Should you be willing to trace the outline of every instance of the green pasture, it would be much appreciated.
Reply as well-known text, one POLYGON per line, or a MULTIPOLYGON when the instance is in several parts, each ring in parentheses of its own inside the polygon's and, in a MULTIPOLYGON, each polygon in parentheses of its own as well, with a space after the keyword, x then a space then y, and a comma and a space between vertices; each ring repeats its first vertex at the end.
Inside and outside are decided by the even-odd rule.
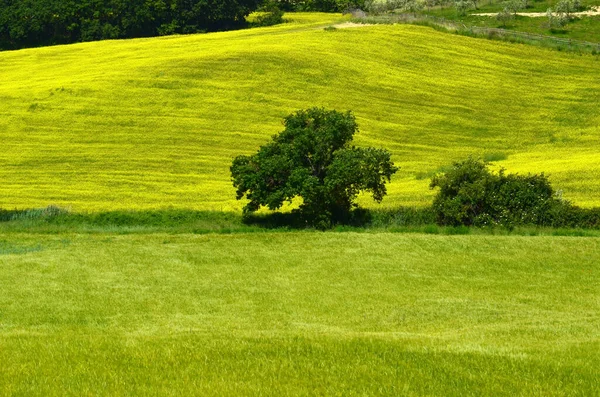
POLYGON ((597 369, 600 365, 600 238, 492 236, 436 236, 397 234, 295 232, 222 235, 160 234, 3 234, 0 243, 0 395, 50 396, 55 395, 391 395, 496 395, 592 396, 600 393, 597 369))
POLYGON ((314 106, 355 111, 361 130, 356 137, 357 144, 388 148, 401 169, 390 185, 383 207, 428 204, 434 192, 428 191, 429 177, 454 160, 471 155, 488 156, 512 172, 547 172, 556 189, 563 189, 563 196, 582 206, 600 205, 600 99, 599 58, 447 34, 423 27, 399 25, 326 30, 322 28, 347 20, 332 14, 290 14, 286 25, 222 33, 89 43, 0 53, 0 208, 44 207, 52 204, 78 211, 178 208, 201 210, 239 210, 243 204, 235 201, 228 170, 233 156, 251 153, 282 129, 282 118, 294 110, 314 106))
MULTIPOLYGON (((458 15, 456 8, 452 6, 425 8, 422 13, 458 21, 468 26, 473 26, 508 29, 517 31, 585 41, 596 43, 600 43, 600 16, 583 16, 575 17, 563 27, 550 27, 547 16, 537 17, 518 15, 504 25, 493 16, 481 16, 475 14, 484 13, 497 13, 503 10, 506 5, 506 1, 483 1, 478 3, 478 9, 471 8, 465 16, 458 15)), ((522 13, 546 13, 549 7, 555 10, 558 0, 536 0, 528 2, 528 8, 518 11, 522 13)), ((580 2, 586 11, 591 7, 600 7, 600 0, 585 0, 580 2)))

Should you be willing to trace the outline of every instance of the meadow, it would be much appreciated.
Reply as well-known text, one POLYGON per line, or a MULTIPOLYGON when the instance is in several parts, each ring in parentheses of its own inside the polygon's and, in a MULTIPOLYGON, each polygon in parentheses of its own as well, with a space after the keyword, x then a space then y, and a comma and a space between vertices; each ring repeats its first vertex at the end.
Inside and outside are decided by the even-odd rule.
POLYGON ((238 211, 244 203, 236 202, 228 168, 235 155, 251 153, 282 129, 282 118, 296 109, 318 106, 354 111, 361 129, 356 138, 357 144, 388 148, 401 169, 391 183, 383 207, 428 205, 434 192, 428 190, 429 177, 453 161, 472 155, 488 157, 512 172, 546 172, 565 198, 583 206, 599 205, 600 189, 600 99, 599 58, 445 34, 423 26, 370 26, 352 29, 322 29, 347 19, 333 14, 291 14, 288 23, 275 27, 210 34, 88 43, 0 53, 0 131, 3 149, 0 153, 0 207, 21 209, 56 205, 76 211, 179 208, 201 210, 238 211))
MULTIPOLYGON (((573 18, 569 23, 562 27, 551 27, 546 16, 534 17, 519 15, 504 24, 497 20, 495 16, 481 16, 476 14, 485 13, 498 13, 507 5, 503 1, 485 1, 478 4, 478 9, 471 8, 465 16, 458 15, 456 8, 451 6, 441 7, 435 7, 429 10, 425 9, 423 12, 432 15, 458 21, 468 26, 474 26, 509 29, 511 30, 585 41, 596 43, 600 43, 600 16, 596 15, 573 18)), ((518 11, 522 13, 545 13, 550 8, 555 9, 559 0, 536 0, 528 2, 528 8, 518 11)), ((585 0, 580 2, 585 11, 600 6, 600 2, 596 0, 585 0)))
POLYGON ((502 395, 591 396, 600 393, 597 369, 600 365, 600 277, 600 238, 501 236, 430 236, 418 234, 297 232, 225 235, 157 234, 63 234, 7 233, 0 239, 0 394, 5 395, 401 395, 502 395))

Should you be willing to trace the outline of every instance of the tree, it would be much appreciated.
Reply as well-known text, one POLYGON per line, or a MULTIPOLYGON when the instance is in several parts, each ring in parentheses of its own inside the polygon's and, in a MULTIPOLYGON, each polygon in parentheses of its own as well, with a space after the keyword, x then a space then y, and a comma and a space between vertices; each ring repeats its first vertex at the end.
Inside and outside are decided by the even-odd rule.
POLYGON ((496 19, 500 22, 501 22, 503 27, 506 27, 508 22, 513 19, 514 19, 514 16, 509 9, 505 7, 505 8, 496 15, 496 19))
POLYGON ((424 4, 419 0, 405 0, 402 9, 405 12, 412 13, 416 15, 416 13, 420 11, 424 8, 424 4))
POLYGON ((432 8, 438 5, 441 5, 441 2, 438 0, 424 0, 424 4, 427 9, 428 12, 430 12, 432 8))
POLYGON ((561 0, 555 5, 555 10, 557 14, 565 14, 567 19, 570 20, 572 13, 580 9, 581 5, 579 0, 561 0))
POLYGON ((305 110, 300 110, 286 117, 284 121, 285 131, 272 137, 272 141, 261 147, 256 154, 250 156, 242 155, 235 158, 230 169, 234 186, 237 190, 237 200, 246 197, 249 201, 244 208, 245 216, 265 206, 272 210, 279 209, 285 201, 290 202, 296 197, 302 197, 302 203, 298 210, 308 224, 322 228, 347 219, 352 209, 357 206, 354 202, 360 191, 368 191, 378 203, 386 194, 386 183, 397 170, 390 158, 390 153, 384 149, 368 148, 358 148, 349 144, 358 128, 354 117, 350 111, 343 113, 318 107, 305 110))
POLYGON ((465 0, 454 0, 454 5, 459 16, 466 16, 467 12, 468 11, 470 2, 465 0))
POLYGON ((522 0, 510 0, 505 3, 505 10, 506 10, 511 13, 516 17, 518 12, 522 10, 524 8, 525 4, 522 0))
POLYGON ((554 14, 551 8, 548 8, 546 14, 548 21, 548 25, 551 30, 558 28, 563 28, 569 21, 569 19, 564 12, 558 12, 554 14))
POLYGON ((27 47, 114 38, 151 37, 161 34, 184 33, 193 33, 207 31, 225 30, 246 25, 245 17, 258 8, 263 0, 79 0, 75 1, 55 0, 0 0, 0 49, 15 49, 27 47))
POLYGON ((266 0, 263 5, 258 11, 263 12, 259 16, 258 15, 253 23, 254 26, 270 26, 282 23, 284 22, 283 15, 284 15, 284 11, 280 9, 277 2, 270 0, 266 0))

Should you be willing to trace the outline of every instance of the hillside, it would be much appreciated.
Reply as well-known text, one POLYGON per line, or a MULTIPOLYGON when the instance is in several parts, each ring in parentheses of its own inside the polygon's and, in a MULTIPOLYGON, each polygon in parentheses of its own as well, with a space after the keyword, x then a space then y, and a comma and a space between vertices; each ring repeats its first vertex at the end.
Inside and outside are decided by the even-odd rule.
POLYGON ((449 162, 473 154, 502 160, 497 163, 514 172, 548 172, 555 187, 564 191, 564 196, 583 206, 600 205, 600 62, 598 57, 576 55, 532 47, 456 36, 417 26, 376 26, 328 31, 322 29, 343 19, 339 16, 299 14, 288 16, 293 22, 277 27, 211 34, 89 43, 0 53, 0 136, 3 147, 0 158, 0 208, 38 207, 54 204, 78 210, 147 209, 170 207, 198 209, 237 210, 243 205, 235 201, 229 175, 230 160, 240 153, 250 153, 282 129, 281 119, 295 109, 316 106, 354 110, 361 128, 357 143, 389 148, 401 169, 391 184, 383 206, 427 204, 431 196, 428 176, 449 162))

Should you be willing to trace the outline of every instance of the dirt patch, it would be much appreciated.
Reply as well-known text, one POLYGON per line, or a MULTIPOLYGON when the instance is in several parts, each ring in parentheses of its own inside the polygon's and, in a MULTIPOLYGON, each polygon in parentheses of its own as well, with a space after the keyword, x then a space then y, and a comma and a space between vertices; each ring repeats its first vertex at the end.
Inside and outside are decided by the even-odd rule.
POLYGON ((374 24, 367 24, 351 22, 345 22, 339 24, 333 25, 334 27, 339 29, 350 28, 358 28, 370 26, 374 26, 374 24))
MULTIPOLYGON (((600 7, 594 7, 590 10, 581 12, 570 13, 571 16, 596 16, 600 15, 600 7)), ((533 17, 545 17, 547 16, 546 12, 534 12, 530 13, 520 12, 516 14, 520 16, 533 17)), ((481 16, 496 16, 498 13, 476 13, 470 15, 481 16)))

